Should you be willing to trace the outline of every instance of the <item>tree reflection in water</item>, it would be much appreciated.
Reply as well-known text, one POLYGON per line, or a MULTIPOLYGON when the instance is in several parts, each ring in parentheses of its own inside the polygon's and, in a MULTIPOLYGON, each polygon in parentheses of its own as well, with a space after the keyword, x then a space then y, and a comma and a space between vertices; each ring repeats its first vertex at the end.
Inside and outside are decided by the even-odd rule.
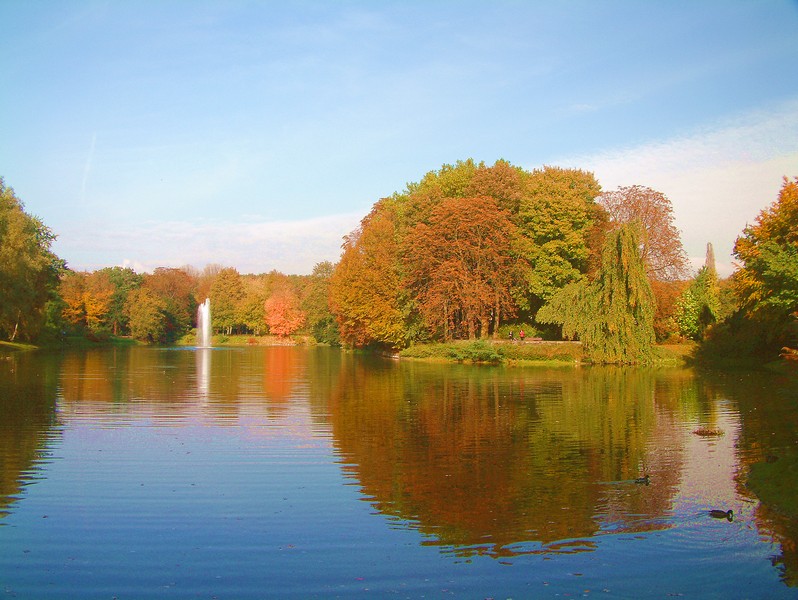
MULTIPOLYGON (((606 533, 651 531, 676 526, 674 513, 690 493, 689 472, 695 472, 699 478, 718 467, 702 464, 691 431, 699 424, 739 418, 732 412, 717 413, 733 397, 721 382, 699 377, 689 370, 590 368, 576 370, 441 366, 413 363, 380 365, 355 359, 343 361, 329 407, 335 441, 347 472, 360 483, 365 498, 399 525, 416 528, 427 536, 428 542, 458 555, 488 554, 497 558, 532 553, 589 551, 595 547, 595 536, 606 533), (650 486, 634 482, 649 474, 650 486)), ((735 461, 730 473, 721 472, 721 488, 713 490, 714 499, 735 496, 737 458, 730 449, 725 461, 735 461)), ((793 533, 782 530, 782 544, 789 548, 793 533)), ((737 489, 745 497, 751 492, 737 489)))
POLYGON ((677 369, 564 368, 502 368, 387 361, 325 349, 263 348, 209 350, 203 356, 186 350, 138 349, 22 354, 0 361, 0 520, 22 496, 25 487, 46 471, 47 457, 64 424, 83 419, 101 421, 104 427, 123 427, 139 418, 155 425, 238 428, 260 437, 287 425, 295 437, 332 445, 345 473, 359 485, 364 499, 389 518, 395 527, 416 529, 426 537, 424 543, 465 559, 478 555, 509 559, 520 554, 586 552, 596 548, 604 534, 647 532, 681 526, 687 511, 712 503, 748 502, 751 523, 781 548, 773 560, 788 585, 798 582, 797 517, 788 511, 795 506, 798 416, 794 386, 771 375, 698 373, 677 369), (746 485, 748 473, 763 471, 782 485, 780 493, 757 489, 767 503, 760 505, 746 485), (724 429, 724 436, 716 439, 695 437, 698 427, 724 429), (650 476, 650 486, 633 482, 645 474, 650 476))

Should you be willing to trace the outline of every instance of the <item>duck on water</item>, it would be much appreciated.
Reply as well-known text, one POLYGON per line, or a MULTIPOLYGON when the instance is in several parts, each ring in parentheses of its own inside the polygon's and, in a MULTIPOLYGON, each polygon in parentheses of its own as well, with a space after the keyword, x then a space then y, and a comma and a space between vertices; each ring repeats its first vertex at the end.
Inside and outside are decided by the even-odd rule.
POLYGON ((726 519, 731 522, 734 517, 733 510, 729 509, 730 510, 725 511, 718 509, 713 509, 709 511, 710 516, 717 519, 726 519))

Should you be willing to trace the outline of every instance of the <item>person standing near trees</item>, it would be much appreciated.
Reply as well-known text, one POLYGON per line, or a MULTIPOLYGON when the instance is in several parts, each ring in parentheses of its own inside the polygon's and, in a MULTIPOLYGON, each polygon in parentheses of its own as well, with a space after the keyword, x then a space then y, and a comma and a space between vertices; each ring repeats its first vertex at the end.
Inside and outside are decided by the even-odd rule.
POLYGON ((521 342, 523 343, 525 338, 525 333, 523 329, 522 328, 519 332, 519 337, 521 342))

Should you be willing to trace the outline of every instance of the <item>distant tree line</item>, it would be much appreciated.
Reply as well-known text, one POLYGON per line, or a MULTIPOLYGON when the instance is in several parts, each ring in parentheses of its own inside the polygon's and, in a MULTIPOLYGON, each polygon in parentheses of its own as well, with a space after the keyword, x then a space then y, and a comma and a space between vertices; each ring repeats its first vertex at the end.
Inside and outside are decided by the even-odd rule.
POLYGON ((337 332, 326 299, 331 263, 320 263, 309 276, 285 275, 276 271, 259 275, 243 275, 233 268, 209 264, 202 272, 191 267, 173 268, 157 268, 151 273, 139 274, 128 268, 115 267, 89 272, 65 271, 58 288, 62 331, 71 335, 84 335, 93 339, 106 339, 112 335, 130 336, 149 343, 171 343, 189 332, 196 324, 197 307, 206 297, 211 299, 212 326, 216 333, 229 336, 236 334, 260 335, 268 333, 284 337, 301 332, 312 334, 319 342, 338 343, 337 332))
POLYGON ((547 166, 530 172, 500 160, 490 166, 467 159, 428 173, 418 182, 376 203, 354 232, 345 237, 339 263, 319 262, 311 275, 243 274, 224 266, 158 268, 147 274, 116 266, 86 273, 71 270, 49 249, 55 236, 38 218, 28 215, 15 193, 0 180, 0 337, 9 340, 43 340, 75 335, 101 340, 113 336, 129 336, 151 343, 172 343, 196 326, 196 307, 206 298, 211 298, 213 327, 217 333, 286 336, 302 333, 326 343, 396 349, 423 342, 457 339, 502 338, 523 327, 529 337, 582 340, 588 357, 597 362, 632 363, 649 361, 654 341, 698 340, 705 354, 795 357, 798 344, 798 179, 786 179, 778 199, 737 240, 734 251, 741 267, 726 281, 718 277, 710 244, 704 267, 692 278, 667 196, 639 185, 604 192, 591 172, 547 166))

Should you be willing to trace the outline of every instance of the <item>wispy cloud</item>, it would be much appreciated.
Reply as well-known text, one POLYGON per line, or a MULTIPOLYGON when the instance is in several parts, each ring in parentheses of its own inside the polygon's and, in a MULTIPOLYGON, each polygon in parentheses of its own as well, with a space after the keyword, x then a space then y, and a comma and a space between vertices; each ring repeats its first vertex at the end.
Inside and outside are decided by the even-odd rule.
POLYGON ((633 147, 614 149, 594 155, 567 157, 554 163, 560 165, 577 167, 593 171, 605 190, 636 184, 648 186, 666 194, 673 204, 676 224, 681 230, 684 245, 694 265, 702 265, 707 242, 713 242, 721 274, 728 275, 733 271, 731 253, 735 239, 747 224, 753 222, 760 211, 776 199, 783 177, 798 175, 798 97, 766 111, 756 111, 688 135, 633 147))
POLYGON ((200 268, 209 263, 216 263, 237 268, 241 273, 260 273, 275 270, 291 274, 308 274, 318 262, 328 260, 336 263, 340 255, 343 237, 356 227, 363 215, 350 213, 297 221, 247 222, 152 222, 142 226, 127 227, 123 224, 113 228, 96 229, 91 226, 62 232, 56 244, 58 254, 67 258, 70 267, 77 270, 92 270, 112 265, 130 266, 139 271, 151 271, 158 266, 175 267, 190 264, 200 268), (105 257, 105 262, 100 264, 95 261, 100 256, 105 257))

